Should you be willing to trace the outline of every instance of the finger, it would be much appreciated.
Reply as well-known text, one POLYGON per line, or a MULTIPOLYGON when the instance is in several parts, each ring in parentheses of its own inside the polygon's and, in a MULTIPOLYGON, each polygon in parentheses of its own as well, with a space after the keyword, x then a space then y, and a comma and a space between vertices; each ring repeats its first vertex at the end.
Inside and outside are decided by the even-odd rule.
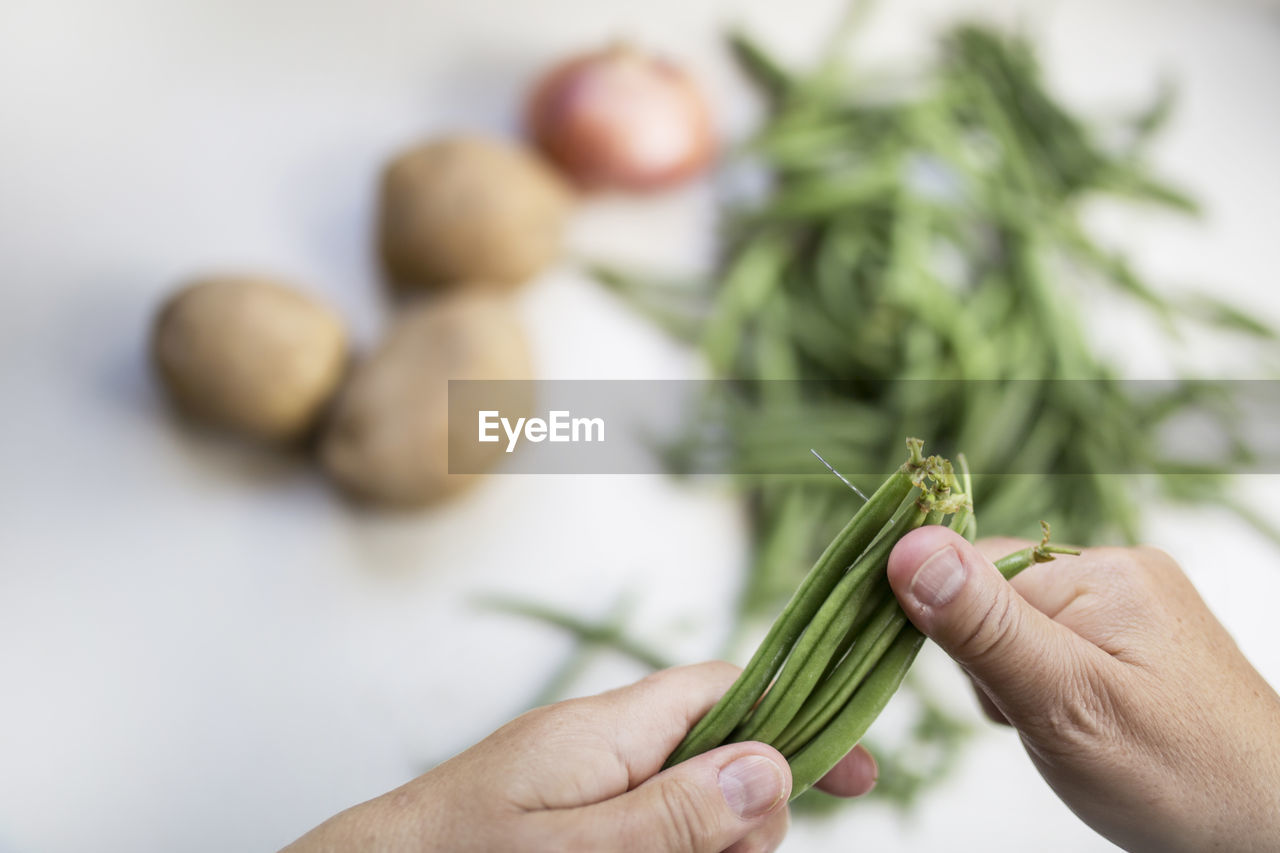
POLYGON ((771 853, 780 847, 785 838, 790 826, 790 809, 782 808, 765 819, 764 825, 752 831, 726 849, 725 853, 771 853))
MULTIPOLYGON (((1033 607, 1051 617, 1060 609, 1061 590, 1047 588, 1043 578, 1039 578, 1038 573, 1028 575, 1028 569, 1010 581, 1015 590, 1033 607)), ((1017 551, 1036 546, 1030 539, 1017 539, 1010 537, 988 537, 972 544, 988 560, 994 562, 1017 551)), ((1007 726, 1009 721, 992 700, 986 689, 970 677, 969 682, 973 687, 973 693, 985 717, 998 725, 1007 726)))
POLYGON ((1029 540, 1010 537, 988 537, 979 540, 974 543, 975 548, 987 559, 994 563, 1001 558, 1013 553, 1033 546, 1038 543, 1029 540))
MULTIPOLYGON (((1127 597, 1127 589, 1133 582, 1117 569, 1123 567, 1128 549, 1091 548, 1075 556, 1062 556, 1050 562, 1034 564, 1009 581, 1015 589, 1030 605, 1098 646, 1093 628, 1107 628, 1107 623, 1114 622, 1109 608, 1099 608, 1089 601, 1083 613, 1075 604, 1093 593, 1095 603, 1099 598, 1111 604, 1127 597)), ((974 543, 984 557, 993 561, 1014 552, 1030 547, 1034 544, 1026 540, 995 538, 974 543)))
POLYGON ((561 846, 568 849, 638 849, 676 853, 717 853, 768 827, 770 819, 785 807, 791 788, 790 770, 781 754, 762 743, 746 742, 722 746, 663 771, 629 792, 597 804, 580 808, 548 811, 529 816, 545 821, 544 829, 572 841, 561 846))
POLYGON ((994 723, 1007 726, 1011 724, 996 705, 983 687, 977 682, 970 678, 971 685, 976 698, 984 714, 994 723))
POLYGON ((668 757, 693 726, 729 688, 740 672, 740 668, 721 660, 661 670, 635 683, 581 701, 587 708, 585 729, 609 739, 615 755, 626 764, 630 781, 628 787, 633 787, 658 772, 668 757))
POLYGON ((859 744, 835 765, 815 786, 829 794, 841 797, 856 797, 865 795, 873 789, 878 778, 878 766, 874 758, 866 748, 859 744))
POLYGON ((491 766, 504 768, 507 799, 526 810, 568 808, 603 801, 628 791, 655 774, 694 723, 710 709, 738 675, 739 668, 721 661, 662 670, 636 683, 598 695, 573 699, 534 709, 498 730, 470 752, 483 754, 491 766), (583 767, 583 772, 569 781, 556 769, 568 766, 583 767))
MULTIPOLYGON (((1078 557, 1031 565, 1010 581, 1016 591, 1032 606, 1053 618, 1078 594, 1082 565, 1078 557)), ((975 542, 975 547, 985 559, 993 563, 1003 557, 1033 547, 1036 543, 1027 540, 1004 537, 994 537, 975 542)))
POLYGON ((1025 601, 978 550, 954 532, 942 527, 925 527, 909 533, 895 547, 889 559, 888 578, 899 601, 911 621, 956 660, 988 691, 1007 718, 1016 721, 1009 708, 1019 708, 1031 714, 1077 674, 1079 661, 1105 654, 1025 601))

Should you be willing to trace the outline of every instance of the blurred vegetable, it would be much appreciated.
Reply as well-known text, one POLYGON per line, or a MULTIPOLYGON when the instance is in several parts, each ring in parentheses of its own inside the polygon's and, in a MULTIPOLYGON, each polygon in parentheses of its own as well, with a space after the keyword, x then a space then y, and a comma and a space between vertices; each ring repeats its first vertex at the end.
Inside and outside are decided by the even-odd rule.
POLYGON ((579 185, 587 189, 652 190, 680 183, 707 168, 716 148, 709 105, 693 79, 679 66, 626 45, 616 45, 601 51, 575 57, 552 69, 535 87, 528 109, 528 122, 534 142, 579 185))
POLYGON ((485 285, 509 288, 521 284, 555 261, 561 251, 564 227, 571 203, 570 191, 555 171, 533 153, 517 145, 477 136, 458 136, 427 143, 400 154, 386 167, 381 184, 379 244, 386 270, 395 283, 406 288, 472 287, 485 285))
MULTIPOLYGON (((926 432, 946 453, 964 447, 975 470, 973 495, 989 531, 1028 536, 1041 517, 1055 517, 1064 540, 1082 543, 1139 536, 1142 506, 1160 498, 1232 506, 1229 472, 1254 458, 1231 402, 1206 385, 1147 387, 1143 396, 1126 392, 1087 336, 1081 309, 1099 294, 1133 299, 1158 327, 1175 331, 1183 321, 1206 323, 1241 344, 1273 345, 1276 333, 1256 316, 1206 297, 1166 297, 1142 279, 1123 254, 1094 240, 1081 223, 1081 206, 1100 198, 1137 201, 1178 213, 1195 212, 1194 201, 1150 172, 1144 152, 1170 108, 1166 91, 1154 107, 1116 128, 1093 126, 1069 112, 1047 92, 1031 44, 983 26, 962 23, 944 34, 937 69, 905 89, 848 85, 836 52, 820 60, 813 74, 794 74, 745 37, 734 37, 734 51, 768 103, 768 116, 744 153, 768 176, 763 195, 728 209, 723 255, 711 286, 680 289, 638 274, 602 269, 600 279, 674 332, 700 345, 719 377, 790 382, 742 382, 731 405, 719 406, 672 460, 678 469, 699 469, 701 458, 724 459, 748 487, 756 521, 755 554, 740 609, 744 627, 791 592, 814 545, 831 539, 856 509, 856 496, 836 482, 804 474, 809 448, 817 447, 852 478, 875 472, 902 434, 926 432), (1228 450, 1211 466, 1163 456, 1159 430, 1178 414, 1192 411, 1210 415, 1227 440, 1228 450)), ((954 754, 962 727, 929 725, 933 748, 954 754)))
MULTIPOLYGON (((816 445, 844 472, 873 472, 905 426, 927 430, 945 451, 964 446, 977 473, 974 493, 993 529, 1028 536, 1042 516, 1060 517, 1063 538, 1084 542, 1138 536, 1140 488, 1152 484, 1166 497, 1212 502, 1225 500, 1229 468, 1252 458, 1231 412, 1206 389, 1172 384, 1142 400, 1115 384, 1116 370, 1093 351, 1079 307, 1097 289, 1132 298, 1166 329, 1184 319, 1208 323, 1243 342, 1269 343, 1275 334, 1257 317, 1205 297, 1165 299, 1119 253, 1089 237, 1079 219, 1083 202, 1108 195, 1186 212, 1194 202, 1150 173, 1140 156, 1153 129, 1150 110, 1133 122, 1143 133, 1112 148, 1101 143, 1108 135, 1066 112, 1046 91, 1029 44, 979 26, 961 24, 945 35, 939 69, 913 97, 899 100, 822 86, 790 73, 740 36, 735 42, 771 103, 771 114, 746 151, 768 170, 772 187, 761 201, 731 211, 723 264, 715 292, 685 290, 683 310, 667 289, 660 303, 642 277, 605 269, 600 278, 681 333, 692 329, 719 376, 802 381, 770 399, 764 385, 743 385, 742 408, 725 412, 722 431, 735 470, 749 474, 790 470, 754 487, 762 537, 748 612, 790 587, 797 558, 846 518, 854 496, 834 483, 814 482, 797 463, 816 445), (1192 410, 1211 413, 1233 446, 1216 472, 1162 457, 1158 430, 1174 416, 1192 410), (1028 485, 1029 471, 1065 477, 1052 491, 1028 485), (1150 484, 1110 475, 1136 470, 1157 475, 1150 484)), ((686 450, 683 464, 696 465, 696 447, 686 450)))
MULTIPOLYGON (((326 469, 345 490, 360 498, 385 505, 408 506, 425 504, 450 496, 477 480, 477 474, 450 473, 448 380, 526 380, 531 378, 530 356, 524 332, 509 298, 467 286, 453 293, 409 306, 397 319, 377 349, 357 367, 341 393, 322 439, 321 458, 326 469)), ((460 443, 452 461, 458 470, 477 471, 492 466, 502 455, 501 444, 460 443)), ((527 383, 512 383, 510 399, 500 399, 502 411, 527 412, 531 405, 527 383)))
MULTIPOLYGON (((622 616, 627 612, 625 606, 615 608, 615 612, 604 621, 591 621, 545 604, 501 596, 486 596, 476 603, 485 608, 527 618, 559 629, 573 636, 584 649, 594 647, 610 650, 654 670, 664 669, 674 665, 658 653, 629 638, 623 630, 622 616)), ((543 701, 533 702, 535 706, 556 701, 559 697, 549 692, 543 701)), ((625 605, 629 603, 624 599, 620 604, 625 605)))
POLYGON ((196 281, 170 297, 156 316, 152 331, 151 354, 163 386, 181 410, 198 420, 258 439, 285 441, 299 438, 311 428, 336 389, 345 367, 347 347, 343 326, 334 312, 317 300, 273 279, 250 276, 222 276, 196 281))

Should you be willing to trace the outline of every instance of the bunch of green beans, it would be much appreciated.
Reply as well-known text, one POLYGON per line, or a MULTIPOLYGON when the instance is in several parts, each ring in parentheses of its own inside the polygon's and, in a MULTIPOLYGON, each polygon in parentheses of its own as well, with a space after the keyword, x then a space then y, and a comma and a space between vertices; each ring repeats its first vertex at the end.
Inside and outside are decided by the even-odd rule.
MULTIPOLYGON (((910 625, 887 583, 886 568, 891 550, 904 535, 920 526, 943 524, 972 539, 977 526, 968 492, 972 484, 965 466, 959 479, 950 462, 938 456, 924 457, 919 439, 908 439, 909 458, 872 495, 824 551, 779 616, 738 679, 715 706, 693 728, 667 760, 668 767, 727 742, 758 741, 773 745, 790 761, 793 778, 793 798, 808 790, 858 742, 901 684, 925 639, 910 625)), ((997 567, 1008 578, 1035 561, 1074 551, 1049 546, 1047 526, 1041 545, 1005 557, 997 567)))

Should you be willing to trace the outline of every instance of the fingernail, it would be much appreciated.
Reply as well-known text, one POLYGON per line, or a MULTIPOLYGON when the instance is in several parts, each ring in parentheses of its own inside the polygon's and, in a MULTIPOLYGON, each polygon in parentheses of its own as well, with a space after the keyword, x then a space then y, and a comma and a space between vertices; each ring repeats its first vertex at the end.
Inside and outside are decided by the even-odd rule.
POLYGON ((784 793, 785 780, 779 768, 773 761, 758 754, 737 759, 720 770, 719 783, 723 795, 730 808, 742 818, 749 819, 757 817, 768 812, 777 805, 784 793))
POLYGON ((949 545, 930 555, 916 571, 910 583, 909 591, 922 605, 933 607, 941 607, 953 600, 964 585, 965 577, 965 569, 956 550, 949 545))

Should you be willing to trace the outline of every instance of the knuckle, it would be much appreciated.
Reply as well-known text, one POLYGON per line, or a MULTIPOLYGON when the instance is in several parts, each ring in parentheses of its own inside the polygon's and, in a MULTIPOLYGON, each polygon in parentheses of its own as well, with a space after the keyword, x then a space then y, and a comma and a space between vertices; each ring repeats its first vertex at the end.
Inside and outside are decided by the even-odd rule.
POLYGON ((611 730, 600 725, 600 710, 591 698, 569 700, 538 708, 525 713, 493 735, 495 745, 506 760, 528 767, 542 767, 555 761, 555 756, 570 752, 598 751, 606 756, 612 754, 614 745, 611 736, 611 730))
POLYGON ((772 853, 779 848, 785 838, 790 826, 789 811, 784 809, 764 827, 753 831, 727 848, 725 853, 772 853))
POLYGON ((1020 630, 1021 614, 1012 597, 1005 590, 992 599, 970 632, 961 639, 955 651, 965 660, 985 659, 1004 652, 1016 638, 1020 630))
POLYGON ((1059 685, 1052 698, 1043 710, 1044 746, 1056 754, 1065 755, 1078 755, 1081 750, 1096 750, 1098 746, 1111 740, 1117 734, 1119 723, 1113 693, 1109 685, 1091 666, 1077 666, 1059 685))
POLYGON ((1152 587, 1161 582, 1149 560, 1132 548, 1106 548, 1097 550, 1096 559, 1088 576, 1088 583, 1114 601, 1133 601, 1147 598, 1152 587))
POLYGON ((1113 546, 1102 546, 1087 549, 1086 555, 1099 562, 1117 566, 1123 566, 1132 565, 1136 562, 1135 557, 1135 549, 1131 547, 1113 546))
POLYGON ((741 668, 723 660, 713 660, 692 664, 688 664, 655 671, 645 676, 639 683, 660 688, 695 676, 700 679, 731 680, 740 673, 741 668))
POLYGON ((1157 581, 1169 575, 1176 565, 1168 555, 1158 549, 1148 546, 1140 546, 1125 550, 1124 567, 1134 575, 1149 581, 1157 581))
POLYGON ((1180 565, 1171 555, 1161 549, 1149 546, 1144 546, 1135 549, 1134 559, 1143 566, 1140 570, 1147 582, 1156 592, 1173 589, 1185 592, 1190 586, 1190 582, 1180 565))
POLYGON ((647 674, 636 683, 636 686, 661 687, 674 678, 678 677, 683 667, 671 667, 657 670, 647 674))
POLYGON ((704 839, 709 838, 713 829, 712 820, 703 808, 703 800, 700 790, 690 782, 675 777, 662 785, 659 790, 663 814, 664 839, 671 850, 702 850, 704 839))
POLYGON ((1131 605, 1139 604, 1149 608, 1153 602, 1168 601, 1183 597, 1193 588, 1178 563, 1164 551, 1150 546, 1140 546, 1132 548, 1120 549, 1109 567, 1108 586, 1115 592, 1118 599, 1131 605))
POLYGON ((1178 565, 1173 557, 1161 548, 1143 544, 1130 549, 1134 557, 1154 567, 1166 569, 1178 565))
POLYGON ((742 671, 742 667, 728 661, 720 659, 707 661, 699 665, 709 675, 723 678, 736 679, 742 671))
POLYGON ((1127 579, 1142 581, 1165 578, 1174 573, 1180 573, 1180 569, 1176 561, 1167 553, 1159 548, 1144 545, 1134 547, 1097 549, 1101 562, 1114 574, 1127 579))

